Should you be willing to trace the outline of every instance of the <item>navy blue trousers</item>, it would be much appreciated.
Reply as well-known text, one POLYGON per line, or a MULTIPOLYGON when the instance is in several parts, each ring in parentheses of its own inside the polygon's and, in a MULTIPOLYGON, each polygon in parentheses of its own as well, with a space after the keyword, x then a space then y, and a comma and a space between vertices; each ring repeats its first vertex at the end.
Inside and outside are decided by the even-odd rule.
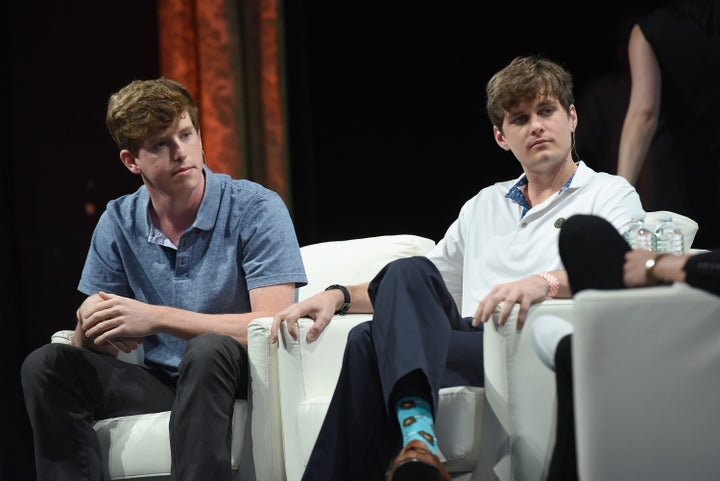
POLYGON ((441 276, 433 264, 426 257, 411 257, 392 261, 370 283, 369 292, 374 308, 373 320, 356 326, 349 333, 340 376, 326 416, 303 476, 303 481, 383 481, 389 464, 401 447, 401 435, 394 409, 389 405, 398 381, 413 372, 421 372, 432 397, 433 407, 437 409, 439 388, 453 386, 483 386, 482 328, 472 328, 469 318, 462 318, 441 276))

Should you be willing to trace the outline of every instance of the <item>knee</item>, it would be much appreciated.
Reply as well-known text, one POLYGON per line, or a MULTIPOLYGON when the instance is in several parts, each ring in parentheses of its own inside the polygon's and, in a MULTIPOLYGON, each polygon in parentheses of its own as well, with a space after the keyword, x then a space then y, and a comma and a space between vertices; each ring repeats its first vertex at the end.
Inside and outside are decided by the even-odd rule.
POLYGON ((41 387, 49 377, 47 373, 54 372, 62 377, 62 369, 69 365, 67 362, 63 362, 63 358, 67 358, 68 354, 78 351, 78 348, 70 345, 58 343, 49 343, 39 347, 26 356, 21 366, 21 379, 24 389, 30 389, 34 386, 41 387))
POLYGON ((431 280, 433 279, 438 281, 442 279, 436 266, 427 257, 421 256, 413 256, 394 260, 385 265, 381 271, 376 275, 370 283, 368 291, 373 302, 376 297, 381 284, 393 286, 402 285, 406 285, 411 288, 417 285, 419 279, 431 280))
POLYGON ((371 330, 370 321, 365 321, 367 322, 362 322, 353 327, 349 332, 347 343, 356 343, 371 338, 370 334, 371 330))
POLYGON ((186 351, 186 355, 190 354, 197 355, 208 355, 222 348, 222 346, 232 340, 229 336, 213 333, 207 333, 196 336, 187 341, 186 351))
POLYGON ((229 336, 212 333, 205 333, 190 339, 187 343, 186 350, 179 368, 181 372, 185 371, 191 367, 195 370, 215 371, 217 369, 231 369, 239 367, 244 368, 247 364, 247 355, 245 350, 239 342, 229 336))
POLYGON ((404 275, 409 272, 417 273, 418 272, 432 272, 437 270, 434 264, 426 256, 412 256, 397 259, 392 261, 386 265, 386 274, 399 274, 404 275))
POLYGON ((366 359, 370 353, 374 351, 373 345, 371 325, 372 320, 358 324, 349 331, 346 346, 346 357, 353 359, 357 358, 366 359))

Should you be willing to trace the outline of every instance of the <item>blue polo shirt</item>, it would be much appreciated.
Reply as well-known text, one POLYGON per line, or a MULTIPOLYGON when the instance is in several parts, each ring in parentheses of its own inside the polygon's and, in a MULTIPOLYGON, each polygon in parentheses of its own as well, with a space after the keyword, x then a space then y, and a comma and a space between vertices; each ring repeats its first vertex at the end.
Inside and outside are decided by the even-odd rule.
MULTIPOLYGON (((136 299, 149 304, 170 306, 206 314, 250 312, 249 289, 291 282, 300 287, 307 283, 294 226, 284 203, 278 194, 254 182, 214 173, 205 167, 206 186, 204 196, 194 223, 182 235, 176 248, 151 222, 149 213, 150 197, 144 184, 135 192, 110 201, 96 226, 78 287, 82 293, 89 295, 102 291, 136 299)), ((162 368, 174 376, 185 349, 185 341, 167 333, 144 337, 145 360, 147 365, 162 368)))

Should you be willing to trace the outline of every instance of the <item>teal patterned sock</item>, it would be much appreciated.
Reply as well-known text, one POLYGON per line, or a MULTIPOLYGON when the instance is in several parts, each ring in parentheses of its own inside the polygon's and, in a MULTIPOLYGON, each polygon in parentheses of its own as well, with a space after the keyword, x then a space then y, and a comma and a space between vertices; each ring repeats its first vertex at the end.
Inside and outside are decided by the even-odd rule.
POLYGON ((403 445, 407 445, 412 440, 419 440, 425 443, 434 454, 438 455, 438 449, 433 427, 434 421, 430 403, 423 399, 418 397, 411 396, 400 399, 396 404, 397 414, 403 438, 403 445))

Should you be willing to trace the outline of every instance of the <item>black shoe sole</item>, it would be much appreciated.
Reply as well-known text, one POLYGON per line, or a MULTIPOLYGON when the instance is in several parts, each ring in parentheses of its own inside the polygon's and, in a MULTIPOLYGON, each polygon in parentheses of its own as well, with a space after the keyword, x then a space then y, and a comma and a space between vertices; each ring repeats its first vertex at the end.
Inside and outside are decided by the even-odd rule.
POLYGON ((392 481, 440 481, 440 470, 435 466, 416 459, 409 459, 399 463, 393 474, 392 481))

